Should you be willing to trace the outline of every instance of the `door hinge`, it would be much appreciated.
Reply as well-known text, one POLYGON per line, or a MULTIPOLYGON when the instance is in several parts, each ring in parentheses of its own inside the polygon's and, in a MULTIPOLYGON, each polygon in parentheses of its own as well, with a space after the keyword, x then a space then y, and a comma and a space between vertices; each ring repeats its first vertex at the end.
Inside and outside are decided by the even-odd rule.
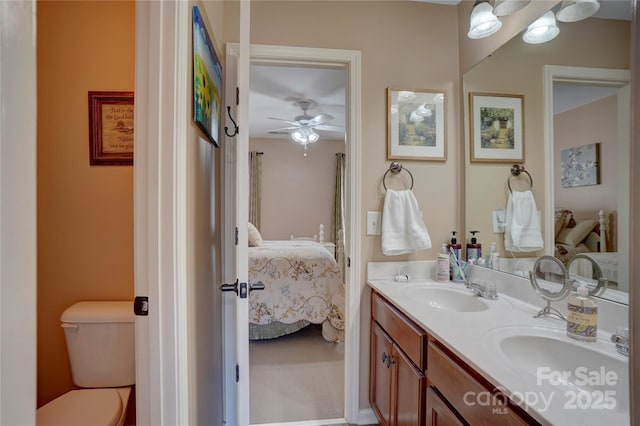
POLYGON ((350 257, 347 257, 347 267, 350 267, 351 266, 351 262, 350 257))
POLYGON ((134 300, 134 314, 138 316, 148 316, 149 307, 148 302, 148 297, 146 296, 137 296, 134 300))
POLYGON ((236 87, 236 105, 239 105, 239 87, 236 87))
POLYGON ((235 244, 237 247, 238 243, 238 227, 235 227, 235 244))
POLYGON ((239 381, 239 366, 240 365, 236 364, 236 369, 235 367, 236 373, 236 383, 240 382, 239 381))

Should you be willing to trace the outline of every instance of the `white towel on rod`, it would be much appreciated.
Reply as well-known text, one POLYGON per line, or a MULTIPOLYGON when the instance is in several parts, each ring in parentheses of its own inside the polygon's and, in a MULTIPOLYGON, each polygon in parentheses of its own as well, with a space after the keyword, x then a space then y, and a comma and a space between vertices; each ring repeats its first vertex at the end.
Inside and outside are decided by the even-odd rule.
POLYGON ((399 191, 387 189, 385 196, 382 217, 382 249, 384 256, 397 255, 411 253, 421 250, 430 248, 432 246, 430 236, 425 224, 416 199, 411 190, 403 190, 399 191))
POLYGON ((511 192, 508 199, 506 212, 504 241, 506 250, 514 252, 530 252, 542 249, 544 246, 541 230, 540 218, 533 194, 530 190, 511 192))

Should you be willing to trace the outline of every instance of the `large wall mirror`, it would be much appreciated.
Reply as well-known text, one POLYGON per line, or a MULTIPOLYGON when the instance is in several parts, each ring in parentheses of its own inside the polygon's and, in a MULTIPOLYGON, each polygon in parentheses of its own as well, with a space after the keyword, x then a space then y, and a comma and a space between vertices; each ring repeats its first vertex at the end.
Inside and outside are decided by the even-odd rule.
MULTIPOLYGON (((631 28, 631 2, 627 0, 604 2, 598 15, 582 21, 570 23, 557 22, 561 33, 552 41, 542 44, 528 44, 518 35, 495 51, 463 76, 466 151, 465 156, 465 226, 467 231, 478 230, 477 238, 486 252, 493 241, 501 255, 501 270, 526 276, 537 258, 543 254, 554 255, 567 264, 576 253, 593 253, 603 271, 611 281, 611 287, 602 297, 628 304, 628 248, 629 150, 629 80, 631 28), (470 158, 470 96, 474 93, 498 98, 503 95, 522 95, 522 143, 524 147, 524 161, 470 158), (504 232, 494 232, 493 212, 505 209, 510 192, 509 184, 514 191, 530 189, 540 215, 544 247, 533 251, 519 252, 505 251, 504 232), (528 174, 512 175, 511 168, 516 163, 524 167, 528 174), (610 14, 610 6, 619 6, 627 15, 616 10, 610 14)), ((589 280, 588 271, 583 271, 584 280, 589 280)))

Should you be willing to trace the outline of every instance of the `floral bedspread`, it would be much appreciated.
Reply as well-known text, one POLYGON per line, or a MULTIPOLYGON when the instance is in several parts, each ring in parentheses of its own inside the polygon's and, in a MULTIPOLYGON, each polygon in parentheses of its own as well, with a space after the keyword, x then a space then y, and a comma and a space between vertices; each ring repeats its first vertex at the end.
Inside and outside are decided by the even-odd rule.
POLYGON ((249 279, 251 283, 263 282, 265 290, 251 292, 249 298, 249 322, 255 324, 267 324, 277 321, 288 324, 303 320, 318 324, 323 324, 323 337, 330 341, 342 341, 344 337, 344 304, 345 288, 338 264, 331 254, 320 244, 313 241, 295 240, 273 241, 265 240, 260 247, 249 247, 249 279))

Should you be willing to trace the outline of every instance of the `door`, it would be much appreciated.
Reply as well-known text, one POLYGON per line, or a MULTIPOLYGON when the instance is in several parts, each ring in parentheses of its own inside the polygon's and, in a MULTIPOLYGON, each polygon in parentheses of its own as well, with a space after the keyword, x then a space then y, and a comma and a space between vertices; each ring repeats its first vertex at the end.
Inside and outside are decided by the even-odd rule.
POLYGON ((394 361, 392 357, 393 353, 393 343, 390 338, 376 322, 372 320, 371 326, 370 380, 372 380, 372 384, 370 388, 370 402, 379 419, 381 425, 390 425, 394 423, 391 418, 392 408, 392 365, 394 361))
POLYGON ((228 290, 224 298, 224 326, 225 362, 224 368, 225 382, 224 391, 225 423, 242 426, 249 425, 249 394, 249 346, 248 323, 248 296, 249 292, 248 271, 248 210, 249 186, 248 153, 249 138, 248 130, 249 72, 249 17, 250 5, 249 1, 242 1, 240 5, 240 42, 238 50, 227 45, 226 73, 227 77, 225 98, 227 105, 231 107, 229 114, 234 118, 240 129, 227 117, 226 134, 224 149, 225 207, 225 238, 223 260, 224 267, 223 276, 226 284, 223 290, 228 290))

